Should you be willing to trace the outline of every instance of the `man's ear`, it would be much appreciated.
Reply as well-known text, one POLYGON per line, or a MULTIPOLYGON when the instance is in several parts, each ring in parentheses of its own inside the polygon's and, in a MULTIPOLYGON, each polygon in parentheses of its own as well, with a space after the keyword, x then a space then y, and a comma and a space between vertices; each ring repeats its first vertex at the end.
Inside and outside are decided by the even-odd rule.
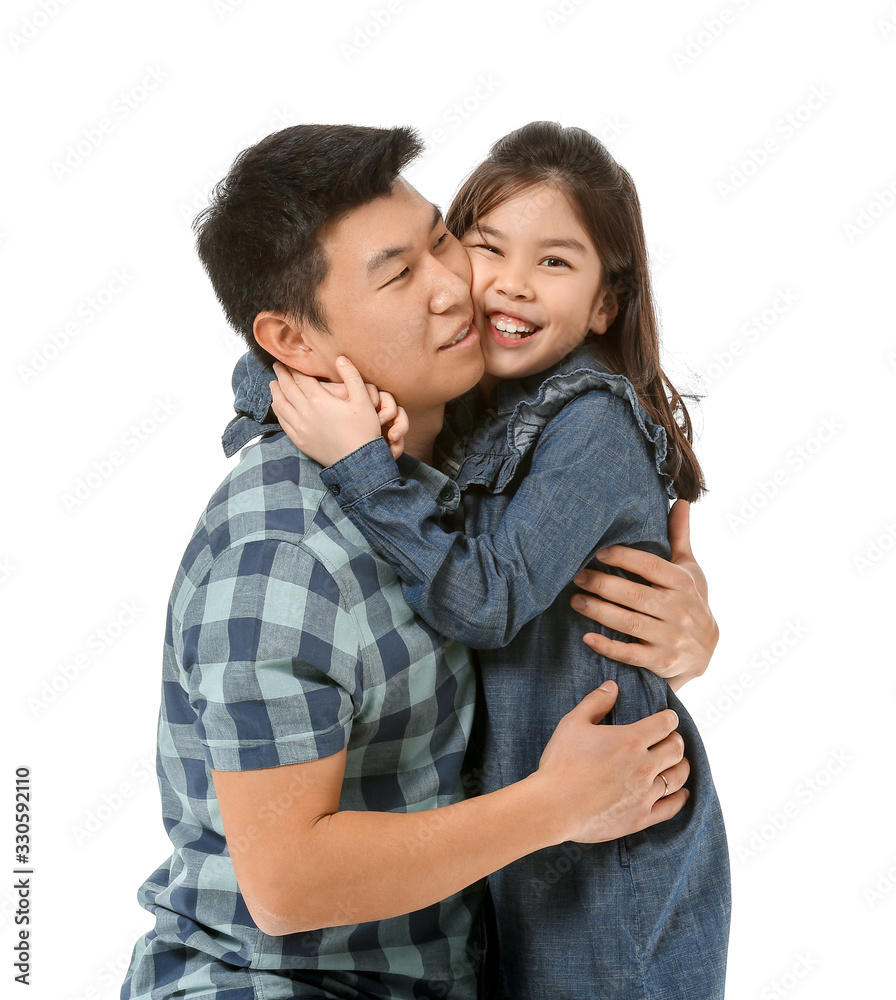
POLYGON ((615 319, 618 313, 618 300, 615 292, 611 289, 604 287, 599 291, 589 322, 589 330, 596 334, 604 334, 615 319))
POLYGON ((321 338, 328 335, 306 322, 293 319, 283 313, 265 311, 257 314, 253 326, 253 333, 258 344, 271 355, 290 367, 310 376, 321 378, 332 378, 332 368, 324 352, 320 350, 321 338))

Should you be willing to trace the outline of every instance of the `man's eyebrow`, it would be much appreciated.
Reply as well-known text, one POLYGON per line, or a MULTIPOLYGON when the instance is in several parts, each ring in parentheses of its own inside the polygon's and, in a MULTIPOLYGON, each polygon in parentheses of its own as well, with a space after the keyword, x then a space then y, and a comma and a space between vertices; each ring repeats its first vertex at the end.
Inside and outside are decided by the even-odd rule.
MULTIPOLYGON (((368 277, 372 275, 392 260, 406 253, 410 252, 413 248, 409 246, 395 246, 386 248, 371 255, 368 260, 366 269, 368 277)), ((432 204, 433 212, 431 230, 436 228, 442 220, 442 212, 439 206, 432 204)))

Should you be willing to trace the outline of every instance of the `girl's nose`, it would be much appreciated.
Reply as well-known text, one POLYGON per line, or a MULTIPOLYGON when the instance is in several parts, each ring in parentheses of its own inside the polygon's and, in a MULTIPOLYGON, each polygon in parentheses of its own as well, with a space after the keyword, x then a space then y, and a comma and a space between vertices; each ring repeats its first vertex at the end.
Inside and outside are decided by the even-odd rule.
POLYGON ((511 298, 518 299, 525 299, 531 297, 531 286, 525 273, 521 268, 505 267, 498 274, 495 282, 496 290, 501 292, 511 298))

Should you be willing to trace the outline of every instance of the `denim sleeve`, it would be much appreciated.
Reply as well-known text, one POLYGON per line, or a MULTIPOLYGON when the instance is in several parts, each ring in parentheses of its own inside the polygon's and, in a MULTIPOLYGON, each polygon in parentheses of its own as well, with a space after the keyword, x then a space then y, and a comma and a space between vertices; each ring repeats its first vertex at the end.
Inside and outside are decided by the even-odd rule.
POLYGON ((593 391, 574 398, 545 426, 534 449, 530 471, 520 483, 495 533, 472 537, 441 529, 437 502, 413 480, 402 478, 385 445, 361 449, 321 473, 343 510, 402 579, 404 596, 411 608, 440 633, 478 650, 505 646, 527 622, 547 608, 590 558, 617 521, 629 524, 643 517, 648 478, 657 476, 647 442, 628 403, 607 392, 593 391), (353 480, 353 466, 358 468, 358 480, 353 480))

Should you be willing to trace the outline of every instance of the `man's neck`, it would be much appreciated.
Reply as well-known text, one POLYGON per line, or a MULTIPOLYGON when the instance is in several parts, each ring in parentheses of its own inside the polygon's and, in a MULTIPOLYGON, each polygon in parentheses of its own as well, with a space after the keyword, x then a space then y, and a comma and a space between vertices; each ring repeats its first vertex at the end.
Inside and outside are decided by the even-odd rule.
POLYGON ((405 453, 429 465, 432 464, 434 443, 442 428, 444 417, 444 403, 424 411, 408 412, 409 431, 405 439, 405 453))

